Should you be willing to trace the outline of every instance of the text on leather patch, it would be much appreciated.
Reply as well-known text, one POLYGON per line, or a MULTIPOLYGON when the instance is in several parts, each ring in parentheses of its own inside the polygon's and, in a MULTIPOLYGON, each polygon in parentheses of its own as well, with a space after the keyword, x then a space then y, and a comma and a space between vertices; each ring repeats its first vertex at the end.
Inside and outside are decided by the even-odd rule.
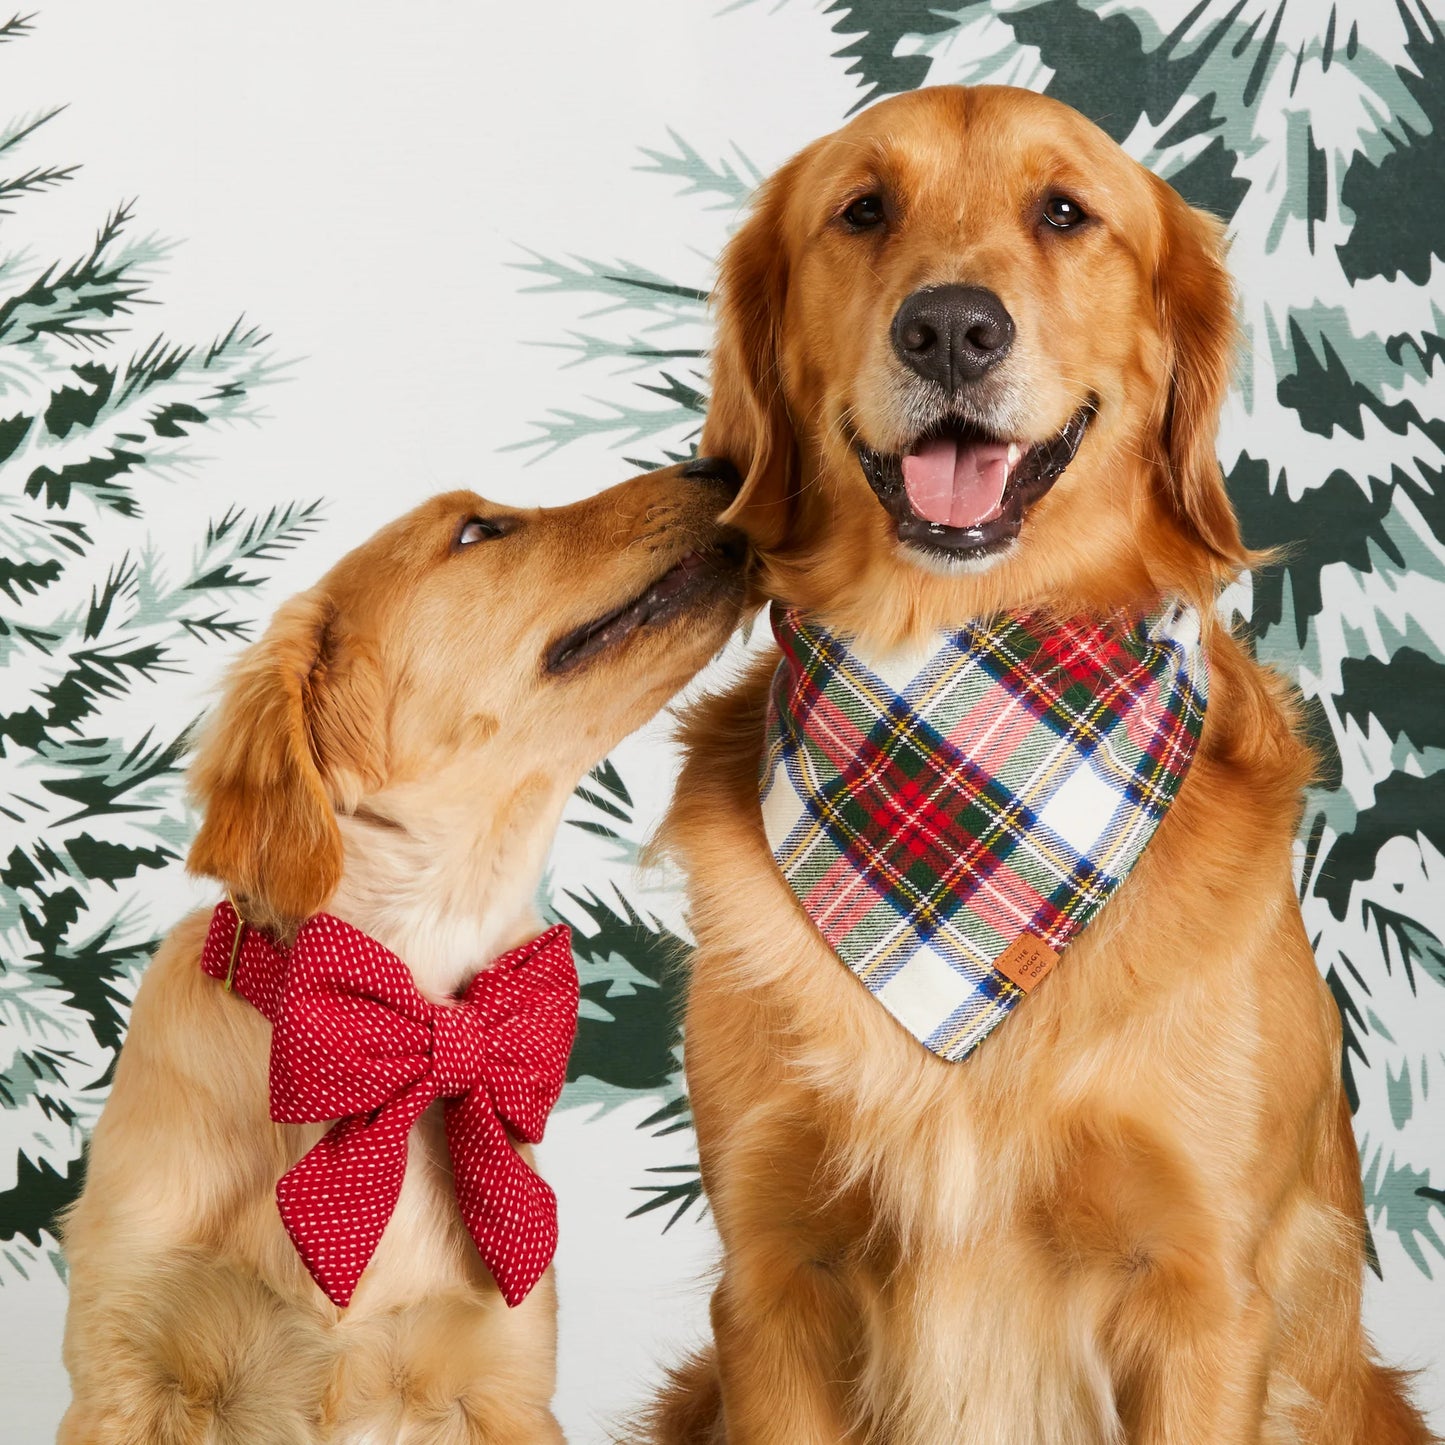
POLYGON ((1030 934, 1020 934, 995 961, 995 967, 1024 992, 1030 992, 1038 982, 1051 971, 1058 959, 1058 953, 1040 938, 1030 934))

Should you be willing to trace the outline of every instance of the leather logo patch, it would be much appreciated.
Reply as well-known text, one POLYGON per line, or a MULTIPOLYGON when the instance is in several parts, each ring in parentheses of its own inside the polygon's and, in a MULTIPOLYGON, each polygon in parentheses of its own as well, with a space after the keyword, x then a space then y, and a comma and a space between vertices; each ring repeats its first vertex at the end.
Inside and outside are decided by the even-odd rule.
POLYGON ((1052 970, 1060 955, 1045 942, 1030 934, 1020 934, 995 961, 995 968, 1027 994, 1052 970))

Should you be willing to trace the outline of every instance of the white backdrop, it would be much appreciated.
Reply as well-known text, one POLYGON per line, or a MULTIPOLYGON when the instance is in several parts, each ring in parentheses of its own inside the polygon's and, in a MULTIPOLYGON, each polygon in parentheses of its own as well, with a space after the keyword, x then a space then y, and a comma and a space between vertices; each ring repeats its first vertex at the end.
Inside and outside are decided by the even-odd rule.
MULTIPOLYGON (((669 0, 465 4, 415 0, 404 8, 329 0, 220 6, 188 0, 66 0, 41 10, 33 37, 0 58, 9 112, 71 102, 46 129, 47 154, 84 163, 75 180, 25 211, 24 243, 44 255, 70 255, 118 199, 137 197, 138 226, 183 242, 155 280, 159 310, 132 325, 200 339, 224 330, 240 311, 271 332, 286 373, 262 394, 263 418, 204 438, 205 461, 147 519, 158 541, 190 535, 232 497, 251 507, 324 496, 324 521, 312 539, 274 566, 262 610, 304 585, 383 521, 434 491, 471 485, 503 502, 564 501, 607 486, 634 471, 602 434, 545 455, 500 449, 527 438, 550 407, 585 408, 598 376, 536 341, 598 327, 574 294, 528 292, 527 247, 551 256, 633 257, 700 288, 736 213, 638 169, 640 146, 666 147, 670 125, 713 161, 741 151, 764 172, 841 119, 860 96, 823 13, 809 5, 722 7, 669 0)), ((645 1098, 605 1110, 578 1102, 555 1115, 541 1158, 562 1199, 560 1413, 574 1442, 602 1441, 603 1421, 642 1400, 658 1366, 701 1334, 713 1244, 706 1218, 694 1210, 664 1234, 659 1213, 628 1220, 647 1167, 676 1165, 685 1146, 636 1126, 655 1104, 645 1098)), ((67 1396, 58 1356, 64 1292, 48 1265, 0 1285, 0 1437, 22 1443, 49 1439, 67 1396)), ((1372 1285, 1371 1320, 1389 1357, 1427 1368, 1421 1389, 1445 1426, 1445 1329, 1430 1278, 1383 1247, 1386 1284, 1372 1285)), ((629 779, 650 780, 638 807, 640 826, 656 815, 669 785, 665 722, 629 746, 629 779)), ((174 868, 145 895, 158 921, 171 920, 196 895, 174 868)), ((226 652, 207 652, 208 673, 171 682, 177 708, 212 683, 226 652)), ((566 838, 553 867, 563 881, 594 858, 581 835, 566 838)), ((664 921, 682 927, 665 879, 641 883, 664 921)))

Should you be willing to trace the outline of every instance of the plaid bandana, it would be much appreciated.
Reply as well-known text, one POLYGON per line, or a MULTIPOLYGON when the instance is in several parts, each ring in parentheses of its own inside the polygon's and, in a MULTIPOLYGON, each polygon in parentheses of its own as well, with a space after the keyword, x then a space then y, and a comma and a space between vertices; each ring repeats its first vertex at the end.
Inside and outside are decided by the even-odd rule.
POLYGON ((783 655, 773 681, 760 786, 764 831, 783 876, 828 943, 882 1005, 928 1049, 950 1062, 965 1059, 1052 966, 1059 951, 1090 921, 1126 877, 1179 789, 1200 736, 1207 690, 1198 612, 1173 602, 1146 618, 1101 625, 1080 618, 1057 628, 1008 614, 940 636, 924 651, 865 659, 848 642, 795 611, 773 608, 773 627, 783 655))

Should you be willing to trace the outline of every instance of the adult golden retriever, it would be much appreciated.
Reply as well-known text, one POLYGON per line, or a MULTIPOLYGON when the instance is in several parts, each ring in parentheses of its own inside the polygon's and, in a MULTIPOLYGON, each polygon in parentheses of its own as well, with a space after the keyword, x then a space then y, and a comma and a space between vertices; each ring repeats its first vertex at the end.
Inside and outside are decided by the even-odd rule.
POLYGON ((1290 690, 1212 615, 1217 590, 1249 564, 1213 449, 1236 336, 1221 230, 1065 105, 1016 89, 943 87, 887 100, 805 149, 770 179, 724 257, 705 449, 732 457, 747 476, 734 516, 763 551, 763 591, 879 646, 1004 610, 1104 616, 1177 594, 1203 609, 1211 688, 1203 740, 1182 791, 1124 886, 1001 1031, 964 1063, 941 1062, 906 1034, 832 954, 779 875, 764 837, 757 793, 771 655, 735 689, 694 711, 667 836, 687 869, 696 937, 685 1029, 687 1074, 705 1185, 725 1251, 711 1310, 715 1348, 675 1373, 647 1422, 654 1439, 781 1445, 1069 1445, 1126 1441, 1141 1445, 1386 1445, 1429 1438, 1395 1374, 1376 1363, 1360 1323, 1363 1220, 1357 1154, 1340 1079, 1340 1021, 1310 952, 1295 894, 1290 849, 1311 764, 1290 690))
MULTIPOLYGON (((723 644, 739 613, 743 543, 714 520, 736 491, 736 473, 704 460, 651 474, 567 508, 517 511, 464 491, 438 496, 384 529, 279 612, 267 634, 237 663, 193 765, 193 791, 206 812, 188 866, 227 885, 243 918, 284 941, 322 908, 369 934, 404 959, 425 998, 446 1001, 500 954, 539 932, 533 897, 560 813, 580 774, 659 707, 723 644)), ((327 1127, 272 1124, 267 1110, 271 1024, 198 965, 210 910, 187 917, 166 939, 141 984, 110 1097, 90 1146, 85 1191, 63 1227, 72 1288, 64 1349, 74 1397, 59 1434, 62 1445, 302 1445, 351 1442, 530 1445, 563 1438, 549 1407, 555 1379, 555 1295, 550 1270, 519 1306, 509 1310, 461 1222, 438 1104, 413 1128, 399 1202, 346 1311, 337 1310, 311 1279, 281 1224, 273 1187, 327 1127)))

